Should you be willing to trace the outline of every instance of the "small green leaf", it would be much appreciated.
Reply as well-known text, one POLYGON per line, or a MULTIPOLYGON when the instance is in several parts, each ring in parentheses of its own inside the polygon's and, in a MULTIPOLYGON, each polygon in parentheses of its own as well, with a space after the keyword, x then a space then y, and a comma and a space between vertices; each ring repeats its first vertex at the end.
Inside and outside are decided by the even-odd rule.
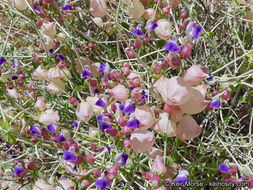
POLYGON ((173 166, 173 160, 171 156, 169 156, 168 158, 167 156, 168 164, 169 166, 173 166))
POLYGON ((10 127, 9 123, 7 122, 9 121, 5 121, 1 123, 1 128, 4 130, 9 131, 10 127))
POLYGON ((8 134, 4 136, 4 138, 7 142, 11 144, 15 144, 16 142, 16 136, 12 134, 8 134))

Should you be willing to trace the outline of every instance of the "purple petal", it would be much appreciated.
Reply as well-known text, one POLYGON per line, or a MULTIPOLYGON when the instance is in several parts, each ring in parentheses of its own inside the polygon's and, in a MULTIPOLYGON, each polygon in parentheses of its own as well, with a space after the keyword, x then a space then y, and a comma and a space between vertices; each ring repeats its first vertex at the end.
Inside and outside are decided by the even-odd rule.
POLYGON ((63 7, 62 8, 63 11, 71 10, 72 9, 70 5, 66 4, 68 5, 66 5, 63 7))
POLYGON ((63 135, 59 135, 58 137, 58 141, 61 142, 62 142, 66 141, 65 137, 63 135))
POLYGON ((132 105, 128 105, 128 106, 124 108, 123 112, 126 113, 133 113, 135 111, 135 107, 132 105))
POLYGON ((125 107, 125 105, 124 104, 120 104, 119 107, 120 111, 123 111, 125 107))
POLYGON ((219 167, 219 171, 222 173, 228 173, 229 171, 229 167, 224 164, 220 164, 219 167))
POLYGON ((111 150, 111 147, 110 147, 106 145, 104 146, 106 147, 109 154, 110 154, 111 150))
POLYGON ((100 66, 100 72, 103 73, 104 73, 105 67, 104 63, 103 65, 102 63, 100 66))
POLYGON ((105 130, 112 129, 112 125, 109 124, 105 122, 102 122, 100 128, 100 130, 104 131, 105 130))
POLYGON ((221 105, 219 100, 211 102, 209 106, 213 108, 219 108, 221 105))
POLYGON ((194 28, 193 33, 193 38, 198 39, 202 31, 202 27, 200 26, 193 26, 193 30, 194 28))
POLYGON ((122 153, 121 158, 122 156, 121 163, 123 166, 127 164, 126 163, 128 159, 129 155, 128 157, 128 154, 123 154, 122 153))
POLYGON ((12 76, 12 80, 17 80, 18 78, 18 76, 14 75, 12 76))
POLYGON ((79 122, 75 121, 71 124, 75 127, 78 127, 78 123, 79 122))
POLYGON ((47 126, 48 131, 52 134, 55 133, 55 128, 54 130, 53 124, 51 124, 47 126))
POLYGON ((33 135, 40 136, 40 134, 39 130, 35 127, 31 126, 33 127, 30 127, 30 131, 31 131, 33 135))
POLYGON ((175 182, 182 182, 183 183, 182 187, 185 187, 185 182, 188 182, 189 181, 187 177, 176 177, 175 182))
POLYGON ((73 162, 77 160, 77 159, 76 155, 72 153, 69 151, 64 151, 64 155, 63 159, 67 161, 72 161, 73 162))
POLYGON ((181 49, 178 45, 173 42, 171 42, 167 43, 164 47, 167 51, 174 53, 178 53, 182 50, 181 49))
POLYGON ((96 94, 100 92, 98 89, 93 90, 94 93, 96 94))
POLYGON ((137 28, 137 30, 136 28, 133 32, 132 30, 132 34, 136 35, 137 36, 143 36, 145 34, 141 31, 143 30, 141 30, 137 28))
POLYGON ((127 127, 132 128, 134 129, 139 128, 140 124, 139 120, 135 119, 132 120, 127 122, 127 127))
POLYGON ((106 105, 104 101, 100 99, 94 104, 96 105, 104 108, 106 105))
POLYGON ((6 61, 6 59, 2 57, 0 57, 0 65, 4 64, 6 61))
POLYGON ((59 59, 63 61, 64 60, 64 56, 60 54, 60 55, 57 56, 56 59, 59 59))
POLYGON ((49 52, 52 54, 54 51, 54 49, 50 49, 49 52))
POLYGON ((34 6, 34 10, 35 10, 39 12, 41 11, 41 8, 38 6, 34 6))
POLYGON ((83 70, 82 76, 83 78, 87 77, 91 77, 91 73, 89 71, 83 70))
POLYGON ((25 172, 23 168, 17 167, 15 167, 14 170, 14 174, 19 175, 24 173, 25 172))
POLYGON ((156 30, 154 29, 158 27, 158 24, 155 22, 152 22, 150 29, 151 31, 156 30))
POLYGON ((102 122, 103 118, 103 115, 98 115, 100 116, 97 116, 96 120, 102 122))
POLYGON ((97 179, 95 183, 96 186, 101 190, 103 190, 109 187, 110 187, 110 181, 106 179, 102 178, 103 179, 97 179))

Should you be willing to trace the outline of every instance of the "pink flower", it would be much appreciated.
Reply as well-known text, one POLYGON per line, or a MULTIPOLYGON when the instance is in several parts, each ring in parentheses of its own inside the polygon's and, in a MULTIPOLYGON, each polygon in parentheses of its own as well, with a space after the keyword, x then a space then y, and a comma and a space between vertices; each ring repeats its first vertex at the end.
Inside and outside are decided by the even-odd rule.
POLYGON ((38 180, 37 180, 33 187, 33 190, 39 190, 44 189, 51 190, 55 190, 54 186, 52 186, 45 182, 44 180, 40 179, 38 180))
POLYGON ((179 106, 175 106, 175 107, 172 112, 171 114, 171 118, 170 118, 172 122, 176 122, 175 123, 179 121, 183 118, 183 113, 179 106))
POLYGON ((164 40, 166 40, 170 37, 172 30, 172 26, 170 22, 166 19, 162 19, 157 22, 158 26, 159 27, 156 27, 154 31, 158 37, 164 40))
POLYGON ((90 10, 91 14, 95 17, 102 17, 106 15, 107 7, 106 2, 103 0, 90 0, 90 10))
MULTIPOLYGON (((42 34, 42 37, 45 44, 47 50, 49 50, 53 48, 55 44, 53 39, 50 37, 46 35, 42 34)), ((43 47, 43 45, 41 42, 41 47, 43 47)))
POLYGON ((127 77, 129 80, 129 85, 135 87, 139 87, 140 85, 140 79, 139 75, 135 74, 136 73, 132 73, 127 77))
POLYGON ((48 110, 47 110, 41 114, 39 120, 39 121, 45 125, 48 125, 54 122, 59 122, 60 118, 58 114, 58 111, 48 110))
POLYGON ((49 93, 54 94, 60 94, 64 92, 65 90, 65 86, 64 82, 60 79, 56 80, 53 80, 46 88, 49 93))
POLYGON ((178 106, 181 108, 182 112, 189 114, 196 114, 202 112, 207 106, 209 101, 205 100, 205 97, 207 89, 207 85, 203 84, 193 88, 192 93, 192 95, 189 101, 184 104, 178 106))
POLYGON ((62 188, 63 187, 64 188, 63 189, 68 190, 76 190, 76 184, 72 181, 68 179, 63 179, 65 180, 58 180, 58 183, 62 184, 61 185, 62 187, 61 187, 59 186, 56 187, 56 190, 62 190, 62 188))
POLYGON ((196 137, 199 136, 202 130, 194 119, 190 116, 184 116, 181 121, 179 121, 178 127, 176 129, 176 133, 179 138, 184 140, 188 140, 196 137))
POLYGON ((131 96, 134 100, 138 101, 139 99, 140 101, 143 95, 142 94, 142 90, 139 88, 138 87, 134 88, 131 92, 131 96))
POLYGON ((162 76, 159 80, 156 81, 154 85, 155 87, 161 95, 164 102, 170 105, 180 105, 185 103, 191 98, 192 92, 192 88, 188 84, 184 82, 182 78, 178 76, 170 78, 171 79, 166 78, 162 76))
POLYGON ((93 110, 91 105, 87 102, 82 102, 82 103, 78 105, 76 110, 76 114, 79 119, 83 121, 89 121, 93 114, 93 110))
POLYGON ((136 119, 140 121, 140 129, 142 130, 146 130, 151 127, 152 127, 155 122, 155 116, 153 111, 150 107, 144 106, 140 106, 136 108, 134 114, 136 119))
POLYGON ((158 155, 162 156, 163 155, 163 151, 154 147, 151 147, 153 148, 149 149, 147 153, 148 153, 148 157, 152 159, 153 159, 158 155))
POLYGON ((190 58, 191 56, 193 45, 189 43, 187 43, 183 48, 181 52, 181 56, 185 58, 190 58))
POLYGON ((181 60, 178 56, 177 54, 169 54, 171 53, 167 54, 167 55, 164 60, 167 64, 169 64, 172 70, 176 70, 177 68, 181 66, 181 60))
POLYGON ((58 68, 60 67, 53 67, 49 69, 48 74, 48 78, 52 80, 56 80, 62 78, 64 78, 66 75, 66 79, 68 75, 69 78, 71 74, 70 73, 68 69, 67 68, 61 69, 58 68))
POLYGON ((83 188, 87 188, 90 184, 88 180, 82 180, 81 183, 81 187, 83 188))
POLYGON ((155 137, 153 133, 148 131, 138 130, 133 132, 132 131, 130 139, 132 144, 133 151, 137 153, 142 153, 148 150, 153 146, 155 141, 155 137))
POLYGON ((166 167, 163 163, 162 157, 158 155, 157 155, 154 160, 154 162, 152 166, 152 170, 151 168, 152 171, 157 173, 158 175, 162 175, 166 174, 167 169, 166 168, 166 167))
POLYGON ((147 20, 153 19, 155 15, 155 10, 153 8, 149 8, 147 9, 146 9, 143 15, 143 17, 147 20))
POLYGON ((48 78, 47 79, 48 75, 48 71, 42 66, 38 66, 40 67, 36 67, 38 68, 33 72, 32 77, 33 79, 42 80, 47 80, 48 78))
POLYGON ((123 144, 123 145, 126 149, 131 150, 132 149, 131 142, 129 139, 124 139, 123 144))
POLYGON ((124 126, 121 131, 125 136, 127 136, 131 134, 131 133, 135 130, 126 126, 124 126))
POLYGON ((96 158, 95 159, 96 154, 89 154, 86 156, 86 160, 89 164, 93 164, 95 162, 96 158))
POLYGON ((139 0, 135 0, 131 1, 132 0, 126 0, 125 2, 128 6, 128 15, 132 18, 130 19, 137 20, 140 18, 141 18, 145 11, 145 9, 141 2, 139 0))
POLYGON ((44 22, 41 27, 41 33, 44 35, 48 36, 53 39, 56 33, 55 22, 44 22))
POLYGON ((12 98, 19 98, 20 96, 20 94, 15 90, 17 89, 7 89, 7 91, 8 95, 12 98))
POLYGON ((38 98, 37 96, 37 100, 35 104, 35 109, 41 112, 46 108, 46 101, 44 97, 43 96, 39 96, 38 98))
POLYGON ((190 85, 195 87, 201 83, 201 81, 205 79, 207 75, 204 73, 198 65, 192 65, 190 68, 185 71, 184 76, 183 78, 184 82, 188 83, 190 85))
POLYGON ((175 123, 170 121, 169 118, 169 117, 168 113, 164 112, 165 113, 161 113, 159 118, 156 124, 154 129, 155 131, 165 133, 166 131, 166 127, 167 129, 167 131, 168 137, 172 137, 175 136, 176 125, 175 123))
POLYGON ((114 98, 115 99, 118 101, 123 102, 127 100, 128 99, 128 95, 129 91, 128 89, 124 87, 125 86, 120 84, 116 86, 113 89, 109 90, 109 91, 114 98))

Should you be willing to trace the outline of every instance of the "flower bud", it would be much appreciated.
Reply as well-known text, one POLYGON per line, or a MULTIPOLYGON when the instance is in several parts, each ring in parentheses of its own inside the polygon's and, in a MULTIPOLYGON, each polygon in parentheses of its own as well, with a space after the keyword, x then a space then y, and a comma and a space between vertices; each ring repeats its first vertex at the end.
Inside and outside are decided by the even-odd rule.
POLYGON ((141 100, 142 96, 143 96, 142 93, 141 89, 138 87, 134 88, 131 92, 131 96, 134 100, 139 101, 137 100, 141 100))
POLYGON ((89 164, 93 164, 95 162, 96 158, 95 159, 96 154, 89 154, 86 156, 86 160, 89 164))
POLYGON ((128 58, 130 59, 135 57, 134 51, 132 49, 128 48, 127 48, 124 50, 128 58))
POLYGON ((131 142, 129 139, 124 139, 123 144, 123 145, 126 149, 131 150, 132 149, 131 142))
POLYGON ((46 108, 46 101, 44 97, 43 96, 39 96, 38 98, 37 96, 37 100, 35 104, 35 109, 41 112, 46 108))

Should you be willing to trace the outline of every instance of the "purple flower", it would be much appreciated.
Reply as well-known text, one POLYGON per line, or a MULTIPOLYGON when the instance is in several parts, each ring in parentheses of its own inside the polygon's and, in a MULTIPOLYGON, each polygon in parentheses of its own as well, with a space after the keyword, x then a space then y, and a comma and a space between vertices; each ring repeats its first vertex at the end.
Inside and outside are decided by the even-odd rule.
POLYGON ((132 34, 136 35, 137 36, 143 36, 145 34, 142 32, 143 31, 138 28, 136 29, 133 31, 132 30, 132 34))
POLYGON ((68 5, 66 5, 63 7, 62 8, 63 11, 71 10, 72 9, 70 5, 66 4, 68 5))
POLYGON ((106 145, 104 146, 106 147, 109 154, 110 154, 111 150, 111 147, 110 147, 106 145))
POLYGON ((122 153, 121 158, 122 156, 121 163, 123 166, 127 164, 126 163, 128 159, 129 155, 128 157, 128 154, 123 154, 122 153))
POLYGON ((76 155, 69 151, 64 151, 64 157, 63 158, 64 160, 73 162, 77 160, 77 159, 76 155))
POLYGON ((18 78, 18 76, 14 75, 12 76, 12 80, 17 80, 18 78))
POLYGON ((34 6, 34 10, 35 10, 39 12, 41 11, 41 8, 38 6, 34 6))
POLYGON ((185 187, 185 183, 189 181, 187 177, 185 176, 180 177, 182 176, 178 176, 177 178, 176 176, 175 182, 181 182, 182 183, 182 187, 185 187))
POLYGON ((0 65, 4 64, 6 61, 6 59, 2 57, 0 57, 0 65))
POLYGON ((82 76, 83 78, 86 77, 91 77, 91 73, 89 71, 83 70, 82 76))
POLYGON ((100 99, 94 104, 96 105, 104 108, 106 105, 104 101, 100 99))
POLYGON ((109 124, 105 122, 102 122, 100 128, 100 130, 104 131, 105 130, 112 129, 112 125, 109 124))
POLYGON ((35 127, 31 126, 33 127, 30 127, 30 131, 31 131, 33 135, 40 136, 40 134, 39 130, 35 127))
POLYGON ((63 135, 59 135, 58 137, 58 141, 61 142, 62 142, 66 141, 65 137, 63 135))
POLYGON ((132 105, 128 105, 128 106, 124 108, 123 112, 126 113, 133 113, 135 111, 135 107, 132 105))
POLYGON ((193 26, 193 38, 198 39, 201 33, 202 29, 202 27, 200 26, 193 26))
POLYGON ((209 75, 206 79, 207 81, 211 81, 213 78, 211 74, 209 74, 209 75))
POLYGON ((93 90, 94 93, 96 94, 100 92, 98 89, 93 90))
POLYGON ((219 100, 211 102, 209 106, 213 108, 219 108, 221 105, 219 100))
POLYGON ((222 173, 228 173, 229 171, 229 167, 228 166, 224 164, 220 164, 219 167, 219 171, 222 173))
POLYGON ((78 127, 78 123, 79 122, 75 121, 71 124, 75 127, 78 127))
POLYGON ((63 55, 62 56, 61 54, 57 56, 56 59, 59 59, 63 61, 65 59, 63 55))
POLYGON ((101 64, 100 67, 100 72, 103 73, 104 73, 105 65, 106 64, 101 64))
POLYGON ((25 172, 24 169, 16 166, 14 169, 14 174, 16 175, 20 175, 24 173, 25 172))
POLYGON ((54 51, 54 49, 50 49, 49 52, 52 54, 54 51))
POLYGON ((158 24, 155 22, 152 22, 150 29, 151 31, 156 30, 154 29, 158 27, 158 24))
POLYGON ((164 47, 167 51, 174 53, 178 53, 182 50, 181 49, 178 45, 173 42, 171 42, 167 43, 164 47))
POLYGON ((110 187, 110 181, 106 179, 102 178, 98 179, 97 179, 95 183, 96 186, 101 190, 103 190, 109 187, 110 187))
POLYGON ((103 115, 98 115, 100 116, 97 116, 96 120, 102 122, 103 118, 103 115))
POLYGON ((119 107, 120 110, 123 111, 125 107, 125 105, 124 104, 120 104, 119 107))
POLYGON ((53 124, 51 124, 47 126, 48 131, 52 134, 55 133, 55 128, 54 130, 53 124))
POLYGON ((132 128, 134 129, 139 128, 140 124, 139 120, 135 119, 132 120, 127 122, 127 127, 132 128))

